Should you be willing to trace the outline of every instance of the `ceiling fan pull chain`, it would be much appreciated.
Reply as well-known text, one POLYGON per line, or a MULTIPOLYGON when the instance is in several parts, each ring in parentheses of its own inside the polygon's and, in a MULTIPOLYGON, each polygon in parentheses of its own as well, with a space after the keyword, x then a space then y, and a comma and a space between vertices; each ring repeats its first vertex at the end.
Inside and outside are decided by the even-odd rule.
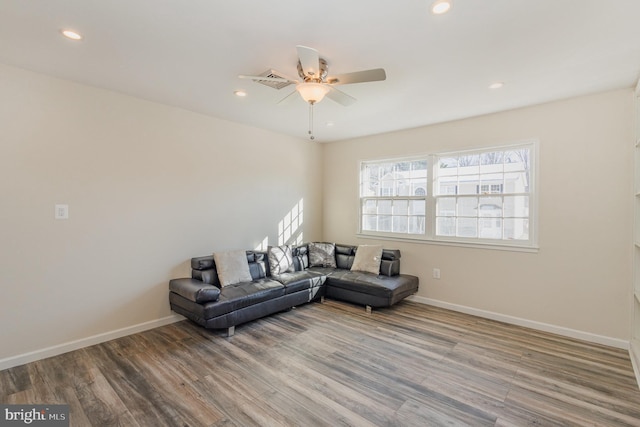
POLYGON ((308 133, 310 136, 310 140, 314 140, 315 138, 313 134, 313 110, 314 102, 309 102, 309 128, 308 133))

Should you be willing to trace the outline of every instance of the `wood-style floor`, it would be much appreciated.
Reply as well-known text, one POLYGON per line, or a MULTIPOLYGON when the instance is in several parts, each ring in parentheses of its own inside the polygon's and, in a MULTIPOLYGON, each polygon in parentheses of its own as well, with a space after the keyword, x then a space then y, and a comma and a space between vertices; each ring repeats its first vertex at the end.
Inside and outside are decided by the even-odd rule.
POLYGON ((627 425, 640 426, 640 393, 627 352, 406 301, 367 315, 363 307, 327 300, 324 304, 314 303, 237 327, 234 337, 226 338, 222 331, 209 331, 185 321, 0 372, 0 403, 69 403, 72 426, 402 426, 557 426, 618 426, 627 425))

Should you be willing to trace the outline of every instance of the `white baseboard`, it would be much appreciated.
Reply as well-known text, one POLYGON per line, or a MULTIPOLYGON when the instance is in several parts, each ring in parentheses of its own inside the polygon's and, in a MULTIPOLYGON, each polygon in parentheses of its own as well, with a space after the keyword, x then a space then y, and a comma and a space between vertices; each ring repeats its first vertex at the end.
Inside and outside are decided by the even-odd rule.
POLYGON ((413 295, 407 298, 412 301, 447 309, 489 319, 551 333, 617 348, 629 350, 629 342, 624 340, 599 335, 572 329, 554 325, 511 316, 446 302, 413 295))
POLYGON ((38 350, 2 359, 0 359, 0 370, 6 369, 43 359, 79 349, 129 335, 141 332, 186 319, 182 316, 177 314, 173 314, 163 318, 150 321, 119 329, 53 346, 38 350))
POLYGON ((636 378, 638 384, 640 387, 640 346, 634 343, 636 341, 632 341, 630 345, 630 357, 636 378))

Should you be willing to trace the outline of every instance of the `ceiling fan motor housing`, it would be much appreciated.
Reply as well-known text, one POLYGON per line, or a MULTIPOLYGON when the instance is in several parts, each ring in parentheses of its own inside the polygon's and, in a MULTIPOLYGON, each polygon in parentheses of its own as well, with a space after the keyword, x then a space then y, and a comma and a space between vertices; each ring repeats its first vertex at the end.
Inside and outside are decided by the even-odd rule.
POLYGON ((322 58, 319 58, 319 76, 313 75, 306 75, 300 61, 298 61, 297 65, 298 75, 306 82, 324 82, 325 79, 328 73, 328 65, 326 60, 322 58))

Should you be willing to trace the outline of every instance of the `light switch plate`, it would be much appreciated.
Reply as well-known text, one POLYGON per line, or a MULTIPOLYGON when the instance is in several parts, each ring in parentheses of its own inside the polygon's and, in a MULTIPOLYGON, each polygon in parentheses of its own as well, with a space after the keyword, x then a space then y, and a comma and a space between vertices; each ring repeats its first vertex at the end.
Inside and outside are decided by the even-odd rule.
POLYGON ((66 204, 56 204, 55 207, 55 213, 54 215, 55 219, 68 219, 69 217, 69 206, 66 204))

